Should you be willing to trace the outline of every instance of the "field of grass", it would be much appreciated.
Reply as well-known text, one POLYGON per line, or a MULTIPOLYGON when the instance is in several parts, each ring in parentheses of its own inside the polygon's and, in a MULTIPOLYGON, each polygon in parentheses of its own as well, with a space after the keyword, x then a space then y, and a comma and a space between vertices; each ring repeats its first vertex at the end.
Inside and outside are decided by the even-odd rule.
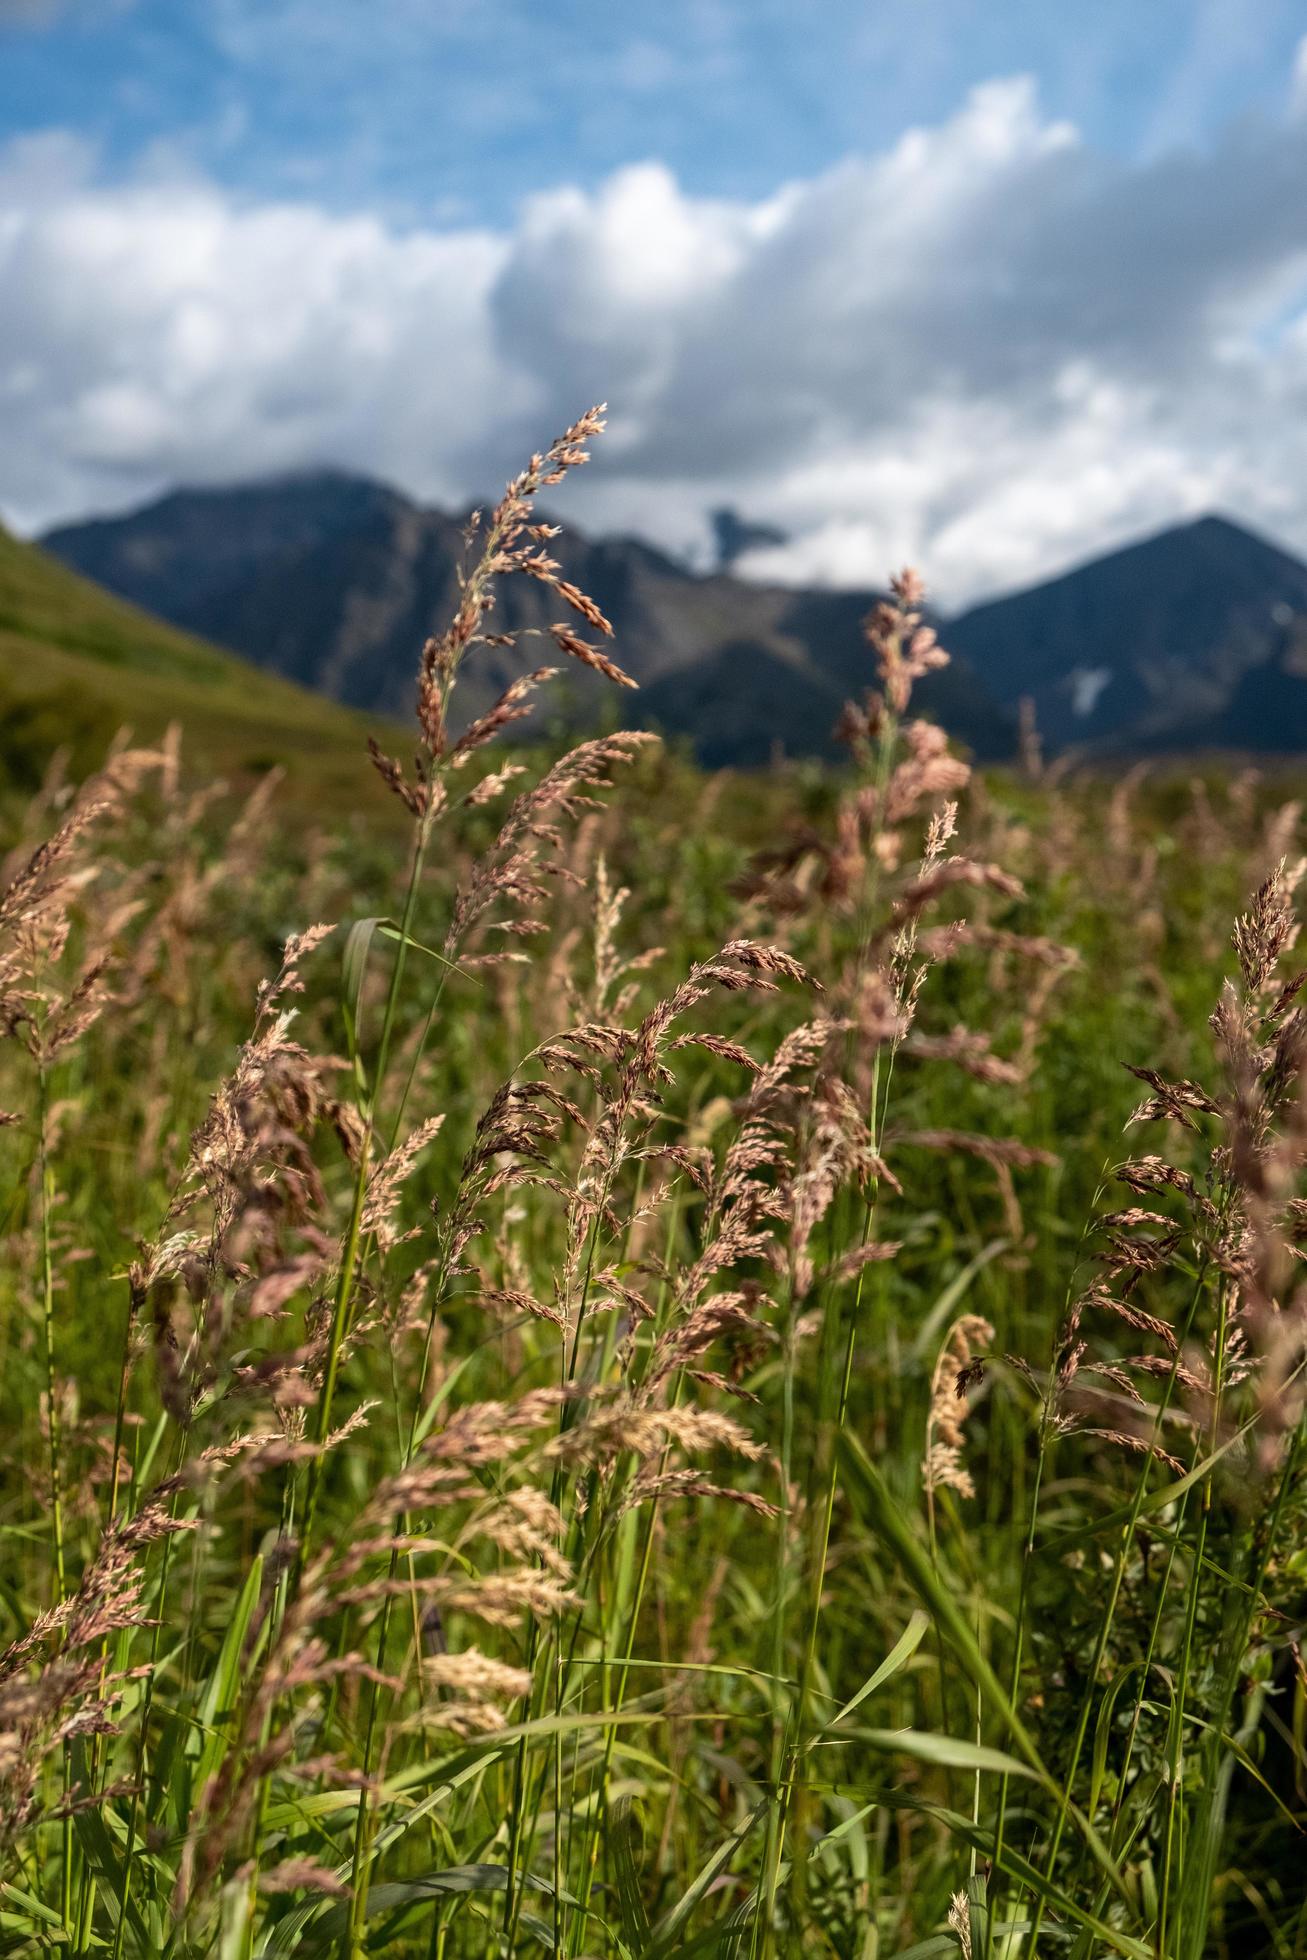
MULTIPOLYGON (((848 713, 848 767, 706 777, 638 735, 607 735, 561 756, 499 741, 524 692, 455 744, 445 731, 461 665, 476 660, 497 579, 531 575, 556 591, 560 658, 599 659, 606 622, 555 577, 528 514, 536 489, 578 463, 587 421, 530 470, 487 521, 459 615, 421 657, 417 767, 369 769, 280 822, 287 785, 209 796, 205 734, 121 750, 81 789, 57 766, 28 800, 10 788, 0 921, 3 1459, 0 1469, 0 1952, 239 1960, 260 1956, 936 1956, 1307 1956, 1302 1834, 1307 1818, 1307 1493, 1302 1474, 1303 1031, 1294 958, 1300 805, 1257 778, 974 776, 911 711, 912 681, 936 659, 908 576, 868 626, 867 698, 848 713), (361 819, 368 775, 389 776, 406 831, 361 819)), ((214 686, 236 715, 243 685, 224 667, 214 686)))
POLYGON ((172 721, 186 727, 191 768, 201 775, 248 784, 276 766, 284 777, 290 806, 314 802, 380 806, 371 783, 360 786, 356 764, 359 746, 375 723, 253 667, 152 617, 75 575, 37 548, 0 530, 0 773, 35 788, 43 760, 56 747, 67 751, 71 766, 83 775, 97 765, 124 725, 143 741, 157 740, 172 721))

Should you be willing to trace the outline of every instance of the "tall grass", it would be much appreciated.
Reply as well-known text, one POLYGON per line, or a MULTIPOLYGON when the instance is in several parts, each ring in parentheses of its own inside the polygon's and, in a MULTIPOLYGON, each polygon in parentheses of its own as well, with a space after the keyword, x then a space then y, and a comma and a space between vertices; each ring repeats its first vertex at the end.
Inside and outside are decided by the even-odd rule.
POLYGON ((415 759, 372 758, 406 813, 407 852, 327 811, 319 833, 277 837, 271 783, 240 813, 187 784, 179 749, 118 750, 81 789, 54 774, 17 827, 0 904, 0 1021, 6 1042, 5 1460, 0 1533, 0 1950, 126 1956, 780 1955, 1304 1954, 1303 1397, 1303 1024, 1293 960, 1298 811, 1257 784, 1052 780, 1029 742, 1023 776, 986 785, 911 711, 914 681, 943 660, 908 572, 868 622, 868 693, 845 714, 846 769, 705 782, 628 731, 553 756, 495 745, 552 675, 535 667, 472 724, 458 715, 459 674, 490 643, 501 581, 530 577, 558 599, 551 649, 623 685, 600 608, 564 580, 532 504, 584 462, 597 411, 533 461, 471 535, 459 613, 420 653, 415 759))

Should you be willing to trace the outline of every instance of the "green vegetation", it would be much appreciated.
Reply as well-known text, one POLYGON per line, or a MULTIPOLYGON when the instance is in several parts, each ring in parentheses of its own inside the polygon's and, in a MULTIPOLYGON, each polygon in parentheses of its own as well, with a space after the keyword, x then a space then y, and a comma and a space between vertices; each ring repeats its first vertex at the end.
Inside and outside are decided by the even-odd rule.
MULTIPOLYGON (((276 766, 285 771, 292 803, 322 796, 353 803, 360 793, 355 757, 371 723, 153 618, 75 575, 37 548, 0 531, 0 770, 12 781, 35 788, 47 758, 57 747, 69 750, 72 767, 81 775, 94 767, 124 724, 143 740, 157 740, 172 721, 185 726, 193 768, 245 782, 276 766)), ((362 793, 374 802, 371 784, 362 793)))
POLYGON ((15 819, 0 916, 3 1427, 0 1479, 0 1952, 239 1960, 288 1955, 849 1956, 1307 1956, 1300 1859, 1307 1800, 1301 1263, 1304 1047, 1293 955, 1299 806, 1262 781, 976 779, 910 707, 914 681, 938 661, 910 574, 868 624, 867 697, 847 713, 848 767, 706 777, 629 731, 554 756, 495 742, 529 701, 525 682, 458 741, 448 733, 459 676, 493 631, 496 581, 528 575, 578 624, 554 638, 568 658, 606 663, 603 614, 561 579, 529 514, 535 492, 581 462, 588 417, 518 481, 486 523, 456 617, 421 656, 417 768, 379 762, 409 834, 353 822, 361 785, 280 827, 270 788, 210 799, 190 742, 123 750, 78 793, 57 769, 15 819))

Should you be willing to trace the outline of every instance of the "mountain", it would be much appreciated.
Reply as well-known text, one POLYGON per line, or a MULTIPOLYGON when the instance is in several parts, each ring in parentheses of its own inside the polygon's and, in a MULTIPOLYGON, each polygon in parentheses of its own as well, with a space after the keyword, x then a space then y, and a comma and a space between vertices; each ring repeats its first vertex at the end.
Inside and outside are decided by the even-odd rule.
POLYGON ((788 533, 774 526, 745 519, 732 507, 726 506, 713 510, 710 520, 716 549, 716 569, 728 570, 747 552, 756 548, 783 545, 788 542, 788 533))
MULTIPOLYGON (((1298 748, 1298 677, 1285 638, 1307 615, 1307 567, 1270 542, 1223 518, 1211 515, 1113 552, 1034 587, 974 607, 941 629, 955 665, 922 686, 919 701, 984 760, 1011 754, 1018 704, 1029 696, 1046 749, 1105 756, 1207 746, 1273 751, 1298 748)), ((417 652, 428 632, 455 609, 464 523, 368 480, 328 470, 220 490, 180 490, 128 516, 64 527, 45 540, 51 552, 114 591, 305 686, 355 707, 402 718, 410 714, 417 652)), ((871 679, 861 625, 874 593, 789 588, 743 580, 723 570, 697 575, 636 538, 586 538, 566 529, 555 547, 569 577, 595 597, 616 626, 618 655, 642 691, 618 702, 598 676, 577 669, 566 676, 571 720, 618 714, 690 739, 707 764, 763 762, 773 753, 827 754, 840 705, 871 679)), ((540 585, 507 581, 498 623, 507 629, 543 628, 558 612, 540 585)), ((464 714, 482 710, 520 666, 521 656, 487 650, 461 689, 464 714)), ((729 512, 731 541, 748 526, 729 512)))
POLYGON ((1034 702, 1037 725, 1049 750, 1073 748, 1091 753, 1221 747, 1283 753, 1307 747, 1302 681, 1285 663, 1286 636, 1307 623, 1307 567, 1275 545, 1220 516, 1207 516, 1116 551, 1033 588, 981 605, 948 623, 947 645, 969 663, 999 701, 1012 708, 1026 695, 1034 702))
POLYGON ((1199 730, 1198 745, 1257 750, 1271 748, 1286 755, 1307 753, 1307 616, 1300 616, 1281 627, 1270 660, 1243 674, 1228 702, 1207 730, 1199 730))
POLYGON ((363 752, 370 724, 364 718, 179 630, 98 588, 37 547, 16 540, 0 527, 0 775, 27 786, 38 780, 53 749, 69 746, 77 770, 97 765, 118 728, 127 724, 141 741, 156 739, 173 720, 182 725, 189 762, 198 773, 249 780, 278 762, 286 769, 288 794, 303 803, 329 802, 333 795, 380 800, 363 752))
MULTIPOLYGON (((44 540, 48 549, 83 574, 260 664, 355 707, 400 717, 410 714, 418 653, 424 639, 456 606, 464 523, 368 481, 330 471, 226 489, 176 491, 132 515, 61 528, 44 540)), ((777 748, 792 754, 827 753, 842 702, 872 679, 861 624, 875 594, 813 593, 745 581, 721 571, 698 576, 636 538, 586 538, 566 529, 554 547, 568 577, 592 595, 616 625, 618 659, 641 685, 639 695, 621 697, 587 669, 568 671, 571 719, 620 714, 690 740, 709 764, 765 762, 777 748)), ((922 705, 983 756, 1008 752, 1014 724, 974 676, 959 666, 932 677, 921 691, 922 705)), ((560 615, 557 603, 534 581, 506 581, 495 623, 502 629, 542 628, 560 615)), ((483 710, 521 665, 522 656, 486 648, 459 688, 464 714, 483 710)))

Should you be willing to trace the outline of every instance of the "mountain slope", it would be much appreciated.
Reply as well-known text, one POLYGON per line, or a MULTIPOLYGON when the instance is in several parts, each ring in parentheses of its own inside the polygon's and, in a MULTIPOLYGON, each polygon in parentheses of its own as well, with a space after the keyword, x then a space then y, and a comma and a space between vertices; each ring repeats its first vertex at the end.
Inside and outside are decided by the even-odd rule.
POLYGON ((1209 516, 1134 544, 1033 588, 977 607, 948 624, 947 642, 1008 706, 1032 697, 1042 737, 1050 748, 1158 750, 1197 745, 1282 751, 1293 746, 1268 692, 1260 708, 1261 672, 1276 660, 1290 622, 1307 614, 1307 568, 1280 548, 1221 517, 1209 516), (1237 721, 1226 717, 1238 698, 1237 721))
MULTIPOLYGON (((1307 567, 1270 542, 1214 515, 1151 537, 1029 589, 974 607, 942 630, 956 663, 920 689, 921 705, 985 759, 1011 754, 1017 704, 1029 695, 1046 748, 1107 755, 1215 745, 1281 752, 1293 747, 1298 681, 1292 665, 1270 686, 1289 623, 1307 618, 1307 567)), ((65 528, 50 535, 49 549, 102 583, 268 668, 356 708, 408 718, 417 648, 456 605, 464 525, 372 482, 331 471, 221 490, 177 492, 129 516, 65 528)), ((642 690, 618 702, 597 675, 574 669, 565 680, 566 715, 574 723, 618 713, 691 740, 707 763, 764 763, 773 753, 827 754, 841 702, 871 680, 861 624, 875 594, 771 587, 718 572, 698 576, 634 538, 587 539, 566 529, 556 548, 569 577, 593 594, 617 627, 618 655, 642 690)), ((469 670, 461 694, 463 714, 482 711, 521 664, 523 655, 487 650, 469 670)), ((498 623, 507 629, 543 629, 558 612, 542 586, 509 580, 498 623)))
POLYGON ((195 771, 244 779, 261 774, 274 762, 285 766, 291 795, 314 800, 339 790, 352 800, 376 795, 363 751, 368 725, 362 718, 169 626, 91 584, 35 546, 20 542, 0 528, 0 766, 13 780, 31 782, 56 746, 71 745, 76 767, 94 766, 119 728, 127 724, 140 740, 154 739, 174 720, 182 724, 189 761, 195 771))
POLYGON ((403 499, 368 479, 326 469, 251 482, 236 495, 180 490, 168 494, 126 519, 93 519, 54 531, 43 542, 46 548, 89 578, 165 619, 192 624, 199 631, 220 595, 247 587, 271 562, 329 541, 402 504, 403 499))
MULTIPOLYGON (((371 484, 329 472, 252 486, 177 493, 127 517, 64 528, 49 535, 48 548, 89 576, 271 669, 357 707, 405 717, 410 711, 416 655, 426 635, 455 610, 463 523, 371 484)), ((700 577, 634 538, 585 539, 566 529, 555 548, 569 578, 592 594, 617 627, 617 657, 640 684, 641 694, 616 701, 609 686, 587 670, 568 673, 571 719, 616 713, 692 740, 706 761, 762 763, 778 748, 794 753, 827 753, 841 702, 872 679, 861 624, 875 594, 811 594, 747 582, 720 572, 700 577)), ((921 689, 921 705, 984 756, 1010 748, 1013 724, 972 675, 949 669, 921 689)), ((559 610, 541 585, 518 580, 504 585, 497 624, 509 630, 544 629, 559 610)), ((486 651, 459 686, 463 713, 483 710, 520 665, 523 656, 486 651)))

